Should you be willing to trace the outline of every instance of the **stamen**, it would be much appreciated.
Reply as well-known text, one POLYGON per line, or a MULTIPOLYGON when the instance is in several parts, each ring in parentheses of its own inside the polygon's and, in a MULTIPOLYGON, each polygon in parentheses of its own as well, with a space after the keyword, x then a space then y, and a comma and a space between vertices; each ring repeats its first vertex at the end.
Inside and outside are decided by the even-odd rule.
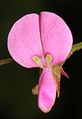
POLYGON ((51 62, 53 58, 52 58, 51 54, 46 54, 46 60, 47 62, 51 62))
POLYGON ((36 63, 40 61, 40 57, 35 55, 34 57, 33 55, 33 61, 36 63))
POLYGON ((42 62, 40 57, 36 55, 34 56, 33 57, 33 61, 37 64, 42 68, 43 68, 42 62))

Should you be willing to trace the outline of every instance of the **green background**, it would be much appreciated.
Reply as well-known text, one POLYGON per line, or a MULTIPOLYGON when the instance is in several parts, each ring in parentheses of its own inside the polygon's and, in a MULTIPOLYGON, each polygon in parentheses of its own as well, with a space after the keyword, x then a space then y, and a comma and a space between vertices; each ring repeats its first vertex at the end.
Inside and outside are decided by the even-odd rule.
MULTIPOLYGON (((64 67, 70 78, 71 79, 67 79, 64 77, 62 77, 61 84, 61 93, 59 98, 57 99, 55 104, 52 110, 47 114, 42 113, 38 108, 37 103, 37 96, 32 95, 31 91, 32 87, 36 84, 37 84, 39 77, 38 68, 36 69, 28 69, 24 68, 16 63, 17 62, 12 62, 11 64, 7 64, 2 66, 0 66, 0 119, 51 119, 61 119, 59 118, 66 119, 72 119, 76 118, 77 119, 81 119, 82 117, 81 113, 82 97, 82 92, 81 94, 82 86, 82 58, 82 50, 78 52, 77 52, 65 63, 64 67)), ((73 34, 74 39, 74 43, 76 43, 82 41, 82 5, 80 0, 75 0, 77 1, 71 0, 22 0, 1 0, 0 3, 0 59, 2 59, 10 57, 10 56, 7 49, 7 38, 9 31, 11 28, 14 22, 26 14, 34 12, 38 13, 42 11, 50 11, 55 13, 61 16, 66 22, 70 28, 73 34)))

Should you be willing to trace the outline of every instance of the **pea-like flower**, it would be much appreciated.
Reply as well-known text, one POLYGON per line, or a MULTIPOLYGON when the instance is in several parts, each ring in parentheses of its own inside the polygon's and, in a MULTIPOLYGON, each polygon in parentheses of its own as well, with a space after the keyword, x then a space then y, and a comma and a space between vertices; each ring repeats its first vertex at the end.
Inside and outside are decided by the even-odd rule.
POLYGON ((63 19, 57 15, 53 13, 49 12, 41 12, 40 15, 34 13, 26 15, 18 20, 13 26, 10 31, 8 37, 8 49, 13 59, 22 66, 28 68, 39 67, 43 70, 40 77, 39 81, 38 90, 38 105, 41 110, 46 113, 50 111, 53 106, 55 102, 56 97, 56 93, 58 89, 58 78, 60 82, 61 73, 62 74, 66 75, 64 71, 60 65, 62 63, 66 60, 70 53, 72 46, 73 41, 72 34, 69 28, 63 19), (53 71, 53 66, 56 72, 54 74, 53 71), (58 77, 59 75, 59 79, 58 77))

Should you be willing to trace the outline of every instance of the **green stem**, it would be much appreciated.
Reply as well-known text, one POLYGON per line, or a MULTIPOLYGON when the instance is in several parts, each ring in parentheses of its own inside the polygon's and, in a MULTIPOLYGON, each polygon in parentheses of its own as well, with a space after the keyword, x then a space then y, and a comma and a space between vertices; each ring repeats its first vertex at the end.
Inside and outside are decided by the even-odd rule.
MULTIPOLYGON (((82 49, 82 42, 74 44, 72 48, 72 52, 78 51, 78 50, 82 49)), ((11 63, 13 60, 10 58, 6 58, 8 59, 4 59, 0 60, 0 65, 11 63)))
MULTIPOLYGON (((71 52, 69 55, 67 59, 71 58, 70 57, 74 52, 79 50, 82 49, 82 42, 78 43, 77 43, 73 45, 71 52)), ((62 66, 63 66, 66 61, 61 64, 59 65, 62 66)))
POLYGON ((78 50, 82 49, 82 42, 74 44, 72 48, 72 52, 78 51, 78 50))
POLYGON ((8 59, 4 59, 0 60, 0 66, 6 64, 11 63, 13 60, 10 58, 6 58, 8 59))

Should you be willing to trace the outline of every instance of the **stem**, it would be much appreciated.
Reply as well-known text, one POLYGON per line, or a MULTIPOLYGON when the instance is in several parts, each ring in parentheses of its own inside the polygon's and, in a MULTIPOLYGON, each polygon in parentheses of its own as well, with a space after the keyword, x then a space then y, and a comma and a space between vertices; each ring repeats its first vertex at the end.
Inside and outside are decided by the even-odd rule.
POLYGON ((82 49, 82 42, 74 44, 72 48, 72 52, 74 52, 78 50, 82 49))
POLYGON ((6 64, 11 63, 13 60, 10 58, 6 58, 8 59, 4 59, 0 60, 0 66, 6 64))
MULTIPOLYGON (((68 59, 72 56, 74 52, 79 50, 82 49, 82 42, 74 44, 70 53, 67 59, 68 59)), ((66 61, 64 61, 64 62, 59 65, 63 66, 66 61)))

